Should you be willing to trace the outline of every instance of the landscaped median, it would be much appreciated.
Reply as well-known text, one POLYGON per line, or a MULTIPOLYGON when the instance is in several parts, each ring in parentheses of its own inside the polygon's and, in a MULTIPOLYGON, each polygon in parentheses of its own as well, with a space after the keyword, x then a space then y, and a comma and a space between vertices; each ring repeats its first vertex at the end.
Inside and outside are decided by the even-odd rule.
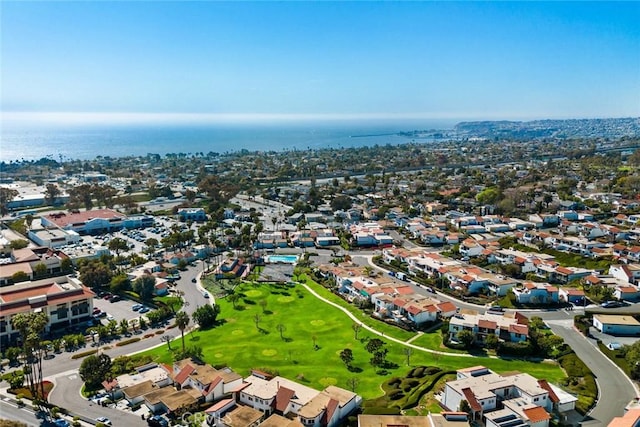
MULTIPOLYGON (((200 346, 206 362, 216 366, 226 365, 247 376, 251 369, 267 369, 319 389, 333 384, 350 389, 355 384, 355 390, 367 399, 381 396, 380 386, 385 380, 395 376, 403 376, 407 369, 406 346, 384 338, 390 336, 405 340, 415 335, 407 331, 399 330, 358 313, 358 319, 385 333, 383 337, 361 329, 356 333, 352 327, 354 323, 343 311, 318 299, 301 286, 274 285, 244 283, 234 291, 241 296, 232 303, 227 298, 215 300, 221 306, 219 325, 212 329, 191 332, 186 338, 186 346, 200 346), (382 340, 386 351, 385 364, 374 367, 370 362, 373 356, 365 347, 373 337, 382 340), (340 354, 346 349, 350 349, 354 360, 347 367, 340 354)), ((493 358, 474 358, 435 354, 414 349, 410 358, 410 366, 435 366, 448 371, 481 364, 498 372, 513 371, 527 372, 534 376, 558 383, 566 376, 557 364, 493 358)), ((172 352, 165 345, 144 353, 155 356, 157 362, 172 362, 172 352)), ((319 294, 347 308, 352 308, 339 298, 315 283, 307 281, 319 294)), ((180 345, 173 344, 173 351, 179 350, 180 345)))

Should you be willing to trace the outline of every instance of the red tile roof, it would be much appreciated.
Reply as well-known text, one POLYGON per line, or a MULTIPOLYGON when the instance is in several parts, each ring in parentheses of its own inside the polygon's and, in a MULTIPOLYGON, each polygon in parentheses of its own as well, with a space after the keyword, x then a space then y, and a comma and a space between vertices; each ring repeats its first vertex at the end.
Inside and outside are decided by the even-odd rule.
POLYGON ((438 309, 442 312, 449 312, 456 311, 457 308, 456 307, 452 302, 448 301, 446 302, 444 302, 437 305, 438 309))
POLYGON ((471 389, 467 387, 467 388, 463 389, 462 391, 466 399, 470 406, 473 411, 478 412, 482 411, 482 407, 478 401, 477 400, 471 389))
POLYGON ((109 220, 110 219, 124 219, 126 216, 110 209, 96 209, 94 210, 84 211, 73 213, 56 213, 47 215, 46 219, 62 228, 70 224, 79 224, 87 222, 91 219, 98 218, 109 220))
POLYGON ((549 396, 549 397, 553 403, 558 403, 559 399, 548 382, 544 379, 539 379, 538 382, 539 386, 548 392, 549 396))
POLYGON ((183 384, 189 376, 189 375, 195 371, 195 367, 189 364, 186 364, 175 377, 174 382, 178 383, 179 384, 183 384))
POLYGON ((542 421, 549 420, 551 417, 543 407, 537 406, 529 409, 524 409, 523 412, 528 419, 529 419, 531 423, 537 423, 542 421))
POLYGON ((497 326, 497 322, 493 321, 486 320, 484 319, 480 319, 478 322, 478 327, 488 329, 495 330, 497 326))
POLYGON ((234 399, 228 398, 230 399, 223 399, 216 403, 212 406, 205 410, 205 413, 211 413, 219 411, 219 410, 224 408, 231 403, 235 403, 234 399))
POLYGON ((509 332, 517 333, 520 334, 524 335, 528 335, 528 326, 524 325, 515 324, 511 324, 509 327, 509 332))
POLYGON ((280 387, 277 392, 275 400, 275 409, 283 414, 287 407, 290 401, 295 395, 295 391, 292 390, 285 387, 280 387))

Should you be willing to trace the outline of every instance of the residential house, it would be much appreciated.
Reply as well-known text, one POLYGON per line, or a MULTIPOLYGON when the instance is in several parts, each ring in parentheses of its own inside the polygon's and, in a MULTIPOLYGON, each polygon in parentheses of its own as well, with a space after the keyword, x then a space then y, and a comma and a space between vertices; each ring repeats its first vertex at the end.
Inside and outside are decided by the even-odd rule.
POLYGON ((270 378, 262 374, 254 372, 251 376, 244 379, 245 384, 237 394, 238 402, 257 410, 268 416, 274 413, 291 419, 296 417, 303 425, 316 427, 325 426, 331 427, 337 425, 351 413, 358 409, 361 403, 361 397, 354 393, 334 386, 330 386, 319 392, 311 388, 279 376, 270 378))
POLYGON ((226 396, 230 395, 232 391, 242 384, 242 377, 229 368, 215 369, 209 365, 194 361, 190 359, 185 359, 174 363, 173 370, 175 374, 174 379, 174 384, 180 389, 192 388, 198 390, 204 398, 205 402, 210 402, 219 400, 226 396))
POLYGON ((640 336, 640 323, 633 317, 629 315, 616 315, 594 314, 593 317, 593 326, 601 332, 612 335, 621 336, 640 336))
POLYGON ((449 320, 449 336, 451 340, 456 341, 460 332, 464 330, 471 331, 475 338, 475 342, 482 344, 488 335, 494 335, 503 341, 514 342, 522 342, 527 340, 529 331, 526 318, 518 313, 499 313, 489 312, 481 314, 476 311, 462 309, 449 320))
MULTIPOLYGON (((525 426, 548 427, 550 418, 549 413, 560 408, 557 404, 560 400, 555 392, 558 388, 549 384, 546 380, 539 380, 526 373, 522 373, 510 375, 500 375, 483 366, 475 366, 457 371, 457 379, 446 383, 441 399, 441 405, 450 410, 460 409, 462 401, 466 401, 471 410, 470 414, 473 419, 481 419, 488 425, 495 427, 504 426, 506 421, 510 427, 525 426), (546 415, 540 411, 545 411, 546 415)), ((562 407, 565 411, 573 409, 578 398, 573 397, 572 402, 565 403, 562 407)))
POLYGON ((559 292, 558 288, 547 283, 543 283, 525 282, 520 286, 512 288, 512 290, 516 298, 516 301, 520 304, 557 304, 559 301, 559 292))
POLYGON ((562 301, 573 304, 584 304, 585 300, 585 292, 581 289, 565 287, 561 287, 558 292, 559 298, 562 301))
POLYGON ((617 264, 615 265, 611 265, 608 274, 626 283, 637 284, 640 282, 640 264, 617 264))

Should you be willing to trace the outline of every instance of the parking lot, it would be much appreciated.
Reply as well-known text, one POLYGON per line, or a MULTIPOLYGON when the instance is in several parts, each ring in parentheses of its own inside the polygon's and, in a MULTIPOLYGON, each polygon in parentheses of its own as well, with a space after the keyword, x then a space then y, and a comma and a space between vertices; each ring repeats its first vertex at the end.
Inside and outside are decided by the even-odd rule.
MULTIPOLYGON (((137 312, 132 310, 133 305, 137 304, 137 302, 124 299, 114 302, 100 298, 94 298, 94 306, 114 317, 116 321, 120 322, 123 318, 129 320, 142 316, 137 312)), ((99 318, 103 323, 107 323, 106 317, 99 318)))

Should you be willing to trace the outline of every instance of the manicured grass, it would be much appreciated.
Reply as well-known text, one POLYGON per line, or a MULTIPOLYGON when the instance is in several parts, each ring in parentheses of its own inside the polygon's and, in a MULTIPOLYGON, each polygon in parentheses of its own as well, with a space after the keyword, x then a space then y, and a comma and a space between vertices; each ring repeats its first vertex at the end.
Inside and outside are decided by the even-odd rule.
POLYGON ((180 310, 183 306, 183 302, 182 298, 174 296, 164 295, 166 296, 160 296, 154 297, 154 301, 159 302, 165 304, 169 307, 173 307, 173 308, 176 312, 180 310))
MULTIPOLYGON (((234 306, 225 299, 215 300, 221 307, 220 317, 222 324, 210 330, 195 332, 185 337, 186 346, 198 345, 202 348, 205 361, 213 365, 227 365, 243 375, 248 375, 251 369, 265 368, 278 371, 280 375, 299 381, 313 388, 320 389, 332 384, 349 389, 347 381, 352 378, 358 378, 357 390, 365 399, 382 395, 380 385, 384 380, 394 376, 404 375, 406 358, 402 351, 405 346, 394 342, 387 342, 387 360, 396 366, 381 374, 369 364, 370 355, 365 349, 365 340, 373 336, 363 329, 356 341, 352 327, 353 321, 340 310, 317 299, 301 286, 289 287, 247 283, 239 286, 236 291, 246 295, 234 306), (353 352, 352 370, 348 369, 339 357, 340 351, 349 347, 353 352), (277 326, 281 324, 285 327, 281 338, 277 326), (256 314, 260 317, 257 327, 255 321, 256 314), (314 335, 318 348, 314 349, 314 335), (266 301, 266 306, 261 305, 262 300, 266 301)), ((435 355, 414 349, 410 360, 412 365, 427 365, 440 367, 444 370, 452 370, 482 364, 498 372, 511 371, 527 372, 540 378, 545 378, 552 382, 558 382, 564 375, 560 368, 553 364, 486 358, 475 358, 435 355)), ((359 319, 385 330, 385 336, 397 336, 404 341, 414 334, 400 330, 360 315, 359 319)), ((173 357, 165 345, 145 353, 155 356, 158 361, 171 362, 173 357)), ((317 284, 314 289, 325 296, 341 300, 317 284)), ((173 349, 180 348, 179 339, 172 344, 173 349)))
POLYGON ((456 354, 467 353, 463 350, 454 349, 447 347, 442 344, 442 333, 438 330, 433 332, 423 334, 417 338, 411 341, 411 344, 430 349, 450 353, 458 353, 456 354))
POLYGON ((385 323, 372 318, 353 305, 348 303, 338 296, 334 294, 327 289, 306 277, 305 275, 301 275, 299 280, 302 280, 315 292, 324 298, 345 308, 359 320, 365 324, 372 327, 388 336, 405 341, 416 335, 416 333, 404 330, 385 323))

